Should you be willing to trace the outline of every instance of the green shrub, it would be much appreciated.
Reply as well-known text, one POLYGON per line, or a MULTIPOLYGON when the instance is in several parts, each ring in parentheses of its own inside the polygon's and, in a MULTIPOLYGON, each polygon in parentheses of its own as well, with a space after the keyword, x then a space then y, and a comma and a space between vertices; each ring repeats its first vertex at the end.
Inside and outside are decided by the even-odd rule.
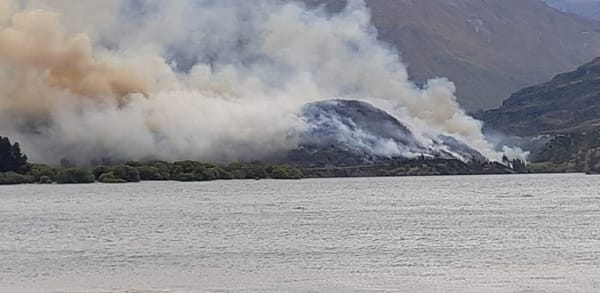
POLYGON ((3 172, 5 173, 0 173, 0 185, 13 185, 20 184, 24 183, 24 180, 23 175, 13 172, 3 172))
POLYGON ((34 182, 40 182, 41 177, 48 177, 53 181, 55 180, 56 174, 56 170, 53 168, 47 165, 41 164, 31 164, 29 168, 30 170, 28 174, 33 176, 34 178, 34 182))
POLYGON ((245 171, 246 171, 246 177, 249 179, 253 179, 258 178, 263 179, 268 177, 268 173, 266 172, 266 168, 264 165, 256 164, 250 164, 252 165, 248 165, 245 171))
POLYGON ((141 180, 140 174, 137 168, 129 166, 130 165, 119 165, 112 168, 112 174, 113 172, 115 178, 122 179, 128 182, 140 182, 141 180))
POLYGON ((213 180, 220 179, 220 175, 219 170, 215 167, 211 167, 213 168, 202 169, 201 172, 202 176, 203 174, 203 179, 209 181, 209 180, 213 180))
POLYGON ((120 178, 115 177, 114 173, 112 172, 101 174, 98 180, 99 182, 104 183, 111 184, 115 184, 128 183, 128 181, 120 178))
POLYGON ((150 166, 138 166, 137 169, 140 175, 141 180, 153 181, 158 180, 164 180, 164 178, 160 173, 158 169, 158 168, 150 166))
POLYGON ((257 163, 248 164, 242 163, 232 163, 227 167, 227 171, 231 173, 234 178, 239 179, 257 179, 255 178, 263 179, 268 177, 269 175, 267 171, 267 166, 257 163))
POLYGON ((36 179, 33 175, 25 174, 26 175, 22 175, 23 179, 23 183, 28 184, 38 183, 40 181, 36 179))
POLYGON ((157 171, 163 179, 164 180, 170 180, 171 176, 171 171, 172 167, 170 163, 159 161, 151 164, 153 167, 157 169, 157 171))
POLYGON ((233 174, 226 170, 222 168, 218 167, 216 167, 216 169, 218 173, 218 179, 226 180, 230 180, 235 178, 234 177, 233 174))
POLYGON ((98 166, 93 169, 93 173, 95 177, 96 178, 100 178, 101 175, 107 173, 111 172, 112 170, 112 168, 107 166, 98 166))
POLYGON ((38 183, 43 184, 52 184, 53 182, 52 178, 48 176, 41 176, 38 182, 38 183))
POLYGON ((539 162, 531 163, 527 166, 528 172, 533 173, 555 173, 576 172, 575 164, 565 163, 540 162, 539 162))
POLYGON ((174 163, 173 162, 172 173, 172 174, 183 173, 193 173, 200 169, 204 168, 203 167, 202 163, 193 161, 179 161, 174 163))
POLYGON ((237 170, 232 170, 231 173, 233 177, 233 179, 247 179, 247 173, 243 170, 239 170, 239 169, 237 170))
POLYGON ((199 162, 191 161, 182 161, 178 162, 175 162, 172 169, 171 178, 177 181, 182 181, 186 182, 195 181, 207 181, 211 180, 220 179, 221 172, 220 172, 219 168, 211 164, 204 164, 199 162))
POLYGON ((173 180, 183 182, 188 182, 201 181, 204 179, 196 174, 190 173, 179 173, 175 175, 174 174, 173 180))
POLYGON ((276 179, 300 179, 303 177, 303 173, 297 168, 292 166, 286 165, 282 165, 280 166, 273 166, 270 175, 271 178, 276 179))
POLYGON ((93 173, 91 171, 75 168, 70 168, 66 169, 61 169, 57 172, 56 177, 56 182, 59 184, 82 184, 93 183, 95 182, 93 173))

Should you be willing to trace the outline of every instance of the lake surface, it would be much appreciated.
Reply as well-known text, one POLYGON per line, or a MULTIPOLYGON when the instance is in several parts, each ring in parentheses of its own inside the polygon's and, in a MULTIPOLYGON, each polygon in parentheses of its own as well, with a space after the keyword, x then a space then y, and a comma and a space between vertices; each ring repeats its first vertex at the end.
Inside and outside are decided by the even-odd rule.
POLYGON ((372 292, 600 292, 600 177, 577 175, 534 175, 530 176, 483 176, 461 177, 330 179, 292 181, 225 181, 191 184, 164 182, 124 185, 40 186, 36 185, 0 187, 0 292, 372 292))

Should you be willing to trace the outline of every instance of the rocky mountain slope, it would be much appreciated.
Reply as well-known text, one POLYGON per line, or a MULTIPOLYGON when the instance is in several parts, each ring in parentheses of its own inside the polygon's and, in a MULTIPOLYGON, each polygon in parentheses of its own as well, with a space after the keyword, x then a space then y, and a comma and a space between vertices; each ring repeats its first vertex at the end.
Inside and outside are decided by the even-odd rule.
POLYGON ((574 71, 558 75, 550 81, 542 84, 524 89, 514 94, 498 109, 487 111, 483 116, 488 134, 498 132, 511 136, 520 136, 519 140, 533 148, 524 147, 531 152, 529 170, 533 172, 583 172, 600 174, 600 57, 574 71))
MULTIPOLYGON (((447 77, 457 84, 459 101, 468 111, 495 108, 512 93, 524 87, 542 82, 561 72, 572 70, 600 54, 600 23, 578 17, 572 14, 563 13, 546 5, 543 0, 365 0, 373 13, 373 21, 378 30, 379 38, 399 48, 411 74, 418 83, 432 77, 447 77)), ((326 4, 331 11, 338 10, 345 5, 346 0, 302 0, 312 5, 326 4)))
POLYGON ((488 111, 482 117, 488 129, 499 131, 509 135, 530 136, 551 133, 563 133, 600 128, 600 57, 574 71, 558 75, 548 82, 521 90, 512 95, 500 108, 488 111))

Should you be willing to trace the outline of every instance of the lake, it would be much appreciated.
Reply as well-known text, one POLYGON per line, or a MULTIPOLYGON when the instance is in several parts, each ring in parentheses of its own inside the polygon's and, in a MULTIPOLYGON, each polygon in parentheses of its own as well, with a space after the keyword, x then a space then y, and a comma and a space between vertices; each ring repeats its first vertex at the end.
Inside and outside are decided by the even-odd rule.
POLYGON ((600 292, 600 177, 576 175, 551 175, 322 179, 294 181, 222 181, 202 183, 155 182, 123 185, 29 185, 0 187, 0 292, 372 292, 600 292))

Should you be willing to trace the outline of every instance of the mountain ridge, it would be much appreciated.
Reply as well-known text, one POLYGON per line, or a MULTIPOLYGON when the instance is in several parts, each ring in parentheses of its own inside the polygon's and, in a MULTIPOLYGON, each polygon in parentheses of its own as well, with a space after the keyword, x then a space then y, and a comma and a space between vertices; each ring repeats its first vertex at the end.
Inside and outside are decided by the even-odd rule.
MULTIPOLYGON (((540 0, 493 0, 489 1, 469 0, 365 0, 372 12, 373 24, 377 28, 380 39, 391 44, 399 50, 413 79, 420 84, 432 77, 446 77, 457 84, 457 99, 469 112, 497 107, 512 93, 524 87, 540 83, 559 73, 571 70, 595 57, 600 55, 600 22, 584 19, 575 15, 564 13, 550 7, 540 0)), ((310 5, 326 5, 330 11, 339 11, 345 4, 346 0, 302 0, 310 5)))

